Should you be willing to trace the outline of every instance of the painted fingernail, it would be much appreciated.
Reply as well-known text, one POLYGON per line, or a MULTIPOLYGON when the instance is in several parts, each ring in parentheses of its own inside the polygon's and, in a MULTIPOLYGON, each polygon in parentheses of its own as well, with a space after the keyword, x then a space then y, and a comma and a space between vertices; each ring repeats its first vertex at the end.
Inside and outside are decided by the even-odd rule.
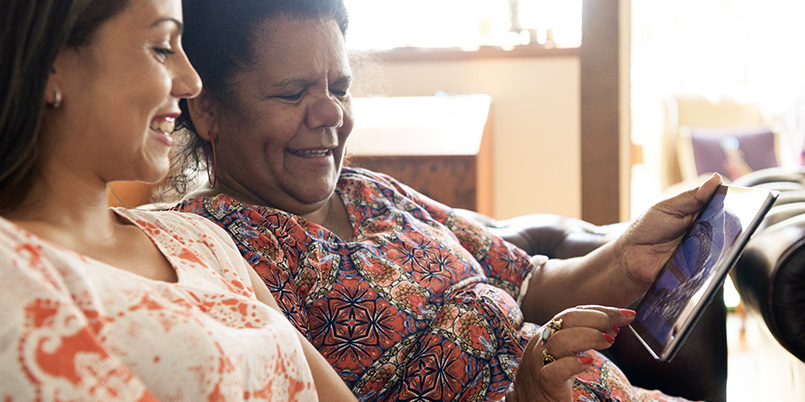
POLYGON ((636 316, 636 312, 634 310, 628 309, 621 309, 619 310, 621 314, 628 317, 632 317, 636 316))
POLYGON ((593 358, 589 356, 584 355, 578 357, 580 363, 584 365, 591 365, 593 362, 593 358))
POLYGON ((619 334, 620 330, 620 329, 613 321, 612 326, 613 330, 616 335, 619 334))
POLYGON ((606 333, 603 333, 603 336, 606 341, 611 344, 612 343, 614 343, 615 339, 615 338, 610 335, 606 333))

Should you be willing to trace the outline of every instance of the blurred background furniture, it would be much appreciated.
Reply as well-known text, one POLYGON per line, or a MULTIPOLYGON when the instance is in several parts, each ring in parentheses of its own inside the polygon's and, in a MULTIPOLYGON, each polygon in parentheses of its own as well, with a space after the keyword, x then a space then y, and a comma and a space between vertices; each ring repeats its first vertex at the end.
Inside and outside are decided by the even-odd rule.
MULTIPOLYGON (((665 126, 661 146, 661 179, 663 189, 679 183, 696 181, 698 176, 715 171, 707 162, 721 161, 727 158, 728 154, 723 153, 723 144, 718 137, 734 138, 738 143, 733 145, 745 145, 736 149, 742 152, 751 169, 756 170, 775 166, 779 166, 779 152, 780 142, 776 133, 766 121, 758 105, 753 103, 745 103, 725 97, 711 98, 700 95, 681 95, 668 96, 664 101, 665 126), (697 149, 701 154, 696 157, 697 149), (697 170, 697 158, 700 166, 697 170), (718 159, 712 157, 715 153, 718 159), (773 153, 768 155, 770 149, 773 153)), ((729 179, 732 175, 723 175, 729 179)))
POLYGON ((715 172, 720 173, 725 179, 734 180, 752 171, 775 167, 779 167, 778 156, 777 134, 766 125, 746 127, 707 129, 685 126, 680 127, 677 148, 679 165, 683 180, 687 181, 715 172))
POLYGON ((401 182, 438 201, 452 207, 474 210, 487 215, 493 215, 494 192, 492 188, 492 150, 491 97, 483 94, 467 95, 406 96, 353 98, 352 106, 355 117, 355 125, 347 147, 347 165, 361 167, 388 174, 401 182))

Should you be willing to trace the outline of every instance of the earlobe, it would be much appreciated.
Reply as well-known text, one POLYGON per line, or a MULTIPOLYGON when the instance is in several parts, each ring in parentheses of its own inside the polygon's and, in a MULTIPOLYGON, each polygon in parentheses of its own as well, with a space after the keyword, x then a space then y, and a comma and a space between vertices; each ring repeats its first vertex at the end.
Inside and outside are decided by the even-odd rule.
POLYGON ((50 84, 50 79, 44 97, 45 104, 51 109, 57 109, 61 106, 63 99, 62 93, 57 84, 50 84))
POLYGON ((74 51, 62 49, 56 57, 50 69, 44 95, 44 102, 50 109, 56 109, 60 107, 69 91, 69 87, 61 84, 69 84, 74 76, 70 74, 75 72, 77 55, 74 51))
POLYGON ((57 83, 56 73, 56 69, 55 65, 51 68, 46 85, 43 102, 49 107, 47 108, 55 109, 60 107, 63 99, 63 95, 60 87, 57 83))
POLYGON ((216 117, 215 103, 208 92, 202 89, 202 91, 197 97, 185 100, 187 103, 189 116, 198 134, 203 140, 208 141, 217 139, 216 117))

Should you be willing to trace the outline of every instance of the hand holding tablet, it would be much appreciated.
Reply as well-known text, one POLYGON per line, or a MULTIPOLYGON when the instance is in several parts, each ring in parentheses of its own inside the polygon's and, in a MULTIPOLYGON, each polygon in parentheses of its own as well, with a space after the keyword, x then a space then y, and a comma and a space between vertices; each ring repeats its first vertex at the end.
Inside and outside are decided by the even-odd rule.
POLYGON ((671 361, 703 310, 723 283, 727 274, 737 260, 750 237, 777 198, 777 193, 763 189, 720 185, 711 198, 690 226, 676 250, 657 276, 654 282, 637 306, 637 316, 630 327, 640 340, 657 360, 671 361))

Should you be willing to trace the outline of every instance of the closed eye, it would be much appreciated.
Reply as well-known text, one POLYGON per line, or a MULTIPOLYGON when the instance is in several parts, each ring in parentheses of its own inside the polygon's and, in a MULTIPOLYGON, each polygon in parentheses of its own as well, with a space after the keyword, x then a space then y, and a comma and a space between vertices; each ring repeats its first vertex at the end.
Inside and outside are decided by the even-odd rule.
POLYGON ((169 48, 162 48, 158 47, 153 49, 156 55, 157 60, 161 62, 162 63, 164 63, 170 55, 172 55, 176 53, 175 51, 169 48))
POLYGON ((301 99, 303 94, 303 90, 299 92, 294 94, 286 95, 277 95, 276 98, 282 99, 282 100, 295 102, 301 99))
POLYGON ((330 93, 336 96, 338 99, 343 101, 349 97, 349 91, 348 89, 340 90, 334 89, 330 89, 330 93))

